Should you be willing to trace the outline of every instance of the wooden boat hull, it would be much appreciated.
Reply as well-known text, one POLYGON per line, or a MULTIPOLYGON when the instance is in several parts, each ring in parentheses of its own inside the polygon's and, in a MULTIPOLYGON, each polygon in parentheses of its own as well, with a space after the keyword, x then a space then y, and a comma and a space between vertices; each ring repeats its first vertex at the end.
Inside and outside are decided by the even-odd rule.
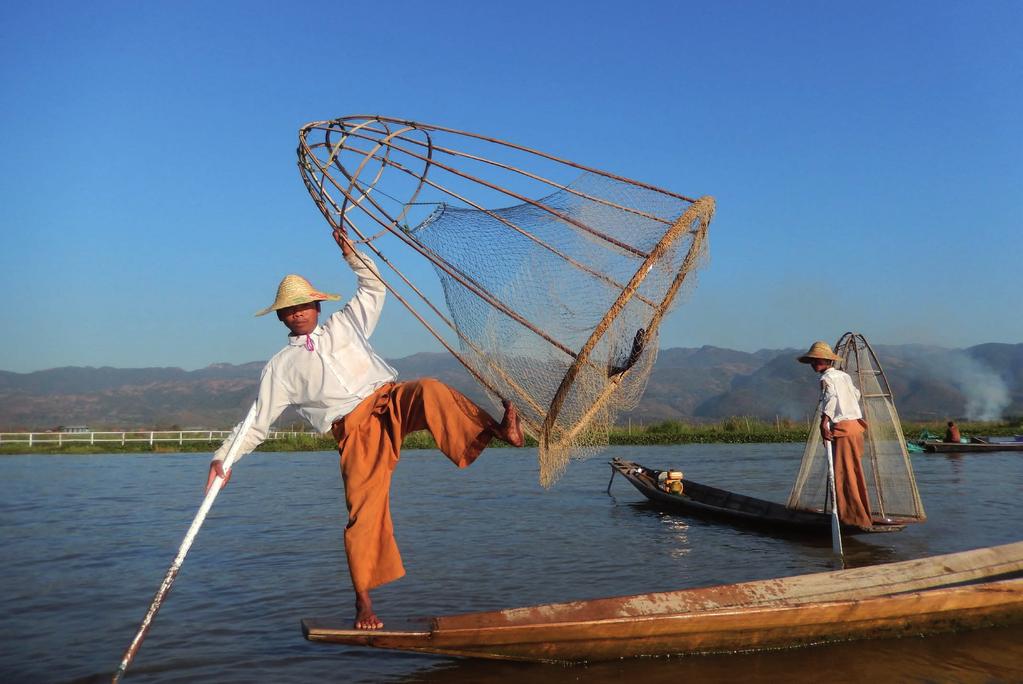
MULTIPOLYGON (((657 487, 654 480, 649 474, 651 470, 637 463, 617 458, 609 463, 613 471, 622 475, 647 498, 656 504, 685 513, 778 532, 793 532, 826 536, 831 535, 831 518, 827 512, 795 509, 777 503, 743 495, 683 479, 683 494, 677 494, 666 492, 657 487)), ((896 532, 905 528, 905 521, 893 520, 888 523, 874 525, 868 528, 844 524, 841 531, 845 534, 858 534, 896 532)))
POLYGON ((1023 451, 1023 442, 998 442, 976 441, 965 443, 946 442, 935 440, 926 440, 921 443, 922 448, 929 453, 959 453, 963 452, 978 453, 1012 451, 1023 451))
POLYGON ((656 655, 728 652, 800 646, 835 641, 927 634, 1022 622, 1023 618, 1023 541, 1015 544, 886 565, 705 588, 442 617, 389 625, 387 630, 372 632, 334 626, 324 620, 303 620, 303 630, 308 640, 460 656, 515 660, 581 662, 656 655))

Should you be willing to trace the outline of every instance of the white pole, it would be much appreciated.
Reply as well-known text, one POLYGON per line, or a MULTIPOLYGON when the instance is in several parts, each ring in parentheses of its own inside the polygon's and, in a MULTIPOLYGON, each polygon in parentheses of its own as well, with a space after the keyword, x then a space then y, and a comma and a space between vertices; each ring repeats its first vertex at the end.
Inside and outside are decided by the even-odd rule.
MULTIPOLYGON (((224 482, 223 478, 218 476, 214 480, 188 530, 175 558, 158 589, 137 633, 126 651, 119 666, 112 679, 114 684, 120 681, 140 647, 166 595, 174 581, 193 542, 224 482)), ((255 415, 255 405, 254 403, 242 424, 223 463, 223 471, 228 474, 235 459, 243 437, 250 427, 255 415)))
POLYGON ((837 507, 836 487, 832 443, 831 441, 825 441, 828 466, 828 484, 831 503, 831 527, 833 552, 844 566, 843 551, 840 524, 837 507))

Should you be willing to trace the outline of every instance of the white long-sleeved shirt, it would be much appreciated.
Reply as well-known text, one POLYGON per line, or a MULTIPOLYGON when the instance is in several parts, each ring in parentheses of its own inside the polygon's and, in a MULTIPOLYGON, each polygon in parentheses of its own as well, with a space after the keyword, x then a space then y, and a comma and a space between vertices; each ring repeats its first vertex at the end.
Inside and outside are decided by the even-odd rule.
POLYGON ((847 420, 857 420, 862 418, 862 412, 859 404, 860 392, 855 386, 850 376, 843 371, 833 368, 829 368, 821 375, 821 412, 836 423, 847 420))
POLYGON ((250 427, 239 435, 244 423, 239 423, 214 455, 214 459, 223 461, 236 438, 241 440, 235 462, 258 446, 265 439, 271 425, 288 406, 294 406, 316 431, 326 432, 334 421, 346 415, 380 386, 397 378, 397 372, 375 353, 368 340, 376 325, 383 306, 386 290, 370 257, 361 252, 345 258, 357 277, 357 292, 342 310, 335 313, 322 325, 318 325, 308 336, 288 336, 288 344, 269 361, 262 371, 257 398, 253 407, 255 413, 250 427), (307 337, 313 348, 307 350, 307 337))

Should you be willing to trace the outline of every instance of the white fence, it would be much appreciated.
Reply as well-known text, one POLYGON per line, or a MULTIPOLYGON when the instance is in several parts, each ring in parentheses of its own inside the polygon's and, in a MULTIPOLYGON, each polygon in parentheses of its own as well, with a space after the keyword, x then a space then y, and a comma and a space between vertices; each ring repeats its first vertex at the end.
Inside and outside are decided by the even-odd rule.
MULTIPOLYGON (((185 431, 144 431, 122 432, 48 432, 0 433, 0 444, 26 444, 31 447, 53 445, 61 446, 65 444, 94 444, 113 443, 123 445, 131 443, 147 443, 151 445, 159 443, 212 442, 221 442, 229 435, 231 431, 219 430, 187 430, 185 431)), ((269 431, 267 440, 290 438, 301 436, 315 437, 315 433, 291 431, 269 431)))

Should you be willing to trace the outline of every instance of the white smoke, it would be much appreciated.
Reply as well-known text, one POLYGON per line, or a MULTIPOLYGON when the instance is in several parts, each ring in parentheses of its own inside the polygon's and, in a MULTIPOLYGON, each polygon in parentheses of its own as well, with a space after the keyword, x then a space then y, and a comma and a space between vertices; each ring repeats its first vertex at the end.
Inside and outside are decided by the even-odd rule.
POLYGON ((992 368, 962 351, 957 350, 941 356, 940 369, 936 369, 939 374, 958 386, 965 399, 965 418, 970 420, 993 421, 1001 419, 1003 412, 1010 402, 1009 388, 1004 380, 992 368))

